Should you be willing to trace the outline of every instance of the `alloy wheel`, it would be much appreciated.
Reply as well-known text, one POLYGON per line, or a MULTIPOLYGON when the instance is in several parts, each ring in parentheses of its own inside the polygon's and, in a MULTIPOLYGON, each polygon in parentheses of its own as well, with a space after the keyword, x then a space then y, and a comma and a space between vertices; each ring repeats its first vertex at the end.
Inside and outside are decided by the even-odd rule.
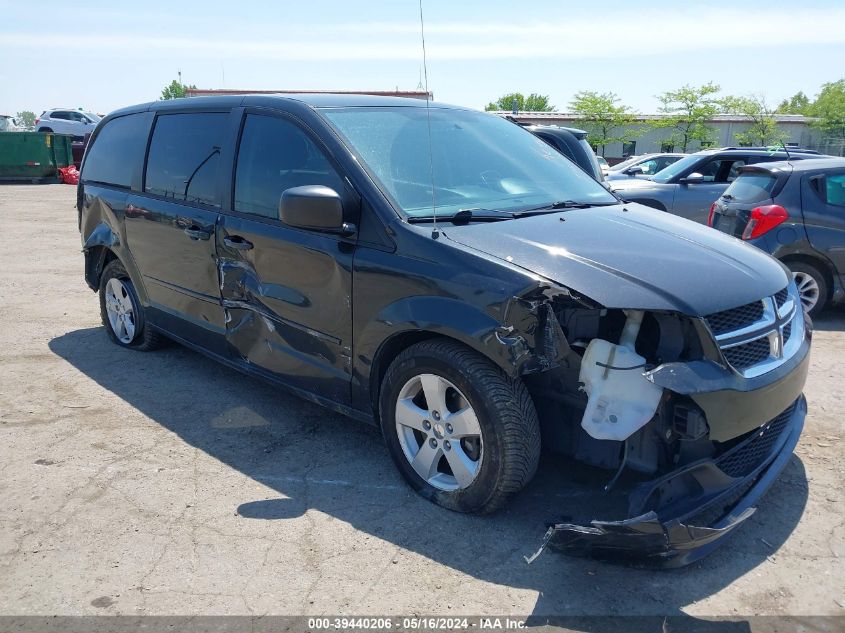
POLYGON ((395 407, 396 432, 404 455, 415 472, 430 485, 445 492, 465 489, 476 479, 482 463, 483 445, 481 429, 475 412, 468 400, 451 382, 436 374, 420 374, 407 381, 399 393, 395 407))
POLYGON ((121 280, 117 278, 112 278, 107 282, 105 290, 105 303, 110 326, 117 339, 122 343, 127 345, 131 343, 135 337, 136 327, 135 311, 127 285, 121 280))
POLYGON ((810 275, 804 272, 793 272, 793 276, 798 290, 800 299, 806 311, 809 312, 815 307, 819 300, 820 294, 820 289, 817 281, 810 275))

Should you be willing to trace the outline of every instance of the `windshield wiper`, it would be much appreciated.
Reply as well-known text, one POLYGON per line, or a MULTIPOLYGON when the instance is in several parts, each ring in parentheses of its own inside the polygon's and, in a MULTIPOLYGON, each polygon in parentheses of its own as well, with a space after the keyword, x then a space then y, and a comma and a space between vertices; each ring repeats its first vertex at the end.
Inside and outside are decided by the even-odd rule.
POLYGON ((516 217, 513 213, 505 211, 498 211, 480 208, 473 208, 469 209, 462 209, 453 214, 447 215, 410 216, 407 221, 412 224, 438 221, 449 222, 457 225, 466 224, 472 221, 484 222, 504 220, 516 217))
POLYGON ((619 201, 602 203, 596 202, 579 202, 570 200, 556 202, 538 207, 532 208, 516 213, 514 217, 521 217, 538 213, 556 210, 575 209, 584 209, 596 207, 614 206, 620 204, 619 201))

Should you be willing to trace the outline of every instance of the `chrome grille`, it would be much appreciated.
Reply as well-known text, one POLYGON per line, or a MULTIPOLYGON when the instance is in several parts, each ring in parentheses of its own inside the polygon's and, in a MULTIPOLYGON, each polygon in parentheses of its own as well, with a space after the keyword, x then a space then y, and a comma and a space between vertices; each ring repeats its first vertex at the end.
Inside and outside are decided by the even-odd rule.
POLYGON ((748 304, 708 315, 704 319, 715 339, 727 364, 744 377, 748 378, 760 375, 775 368, 798 351, 804 339, 803 311, 794 283, 776 294, 748 304))
POLYGON ((747 343, 728 348, 723 350, 726 360, 737 370, 742 371, 769 358, 771 351, 768 337, 763 337, 747 343))
POLYGON ((763 317, 764 307, 762 301, 756 301, 746 305, 712 314, 705 317, 707 322, 714 334, 720 334, 742 328, 759 320, 763 317))

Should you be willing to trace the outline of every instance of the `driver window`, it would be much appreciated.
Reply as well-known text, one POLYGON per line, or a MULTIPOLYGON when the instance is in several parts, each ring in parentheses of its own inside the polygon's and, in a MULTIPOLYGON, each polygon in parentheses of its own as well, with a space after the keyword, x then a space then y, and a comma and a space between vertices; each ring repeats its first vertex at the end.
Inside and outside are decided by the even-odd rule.
POLYGON ((342 196, 344 192, 343 181, 324 154, 304 132, 291 122, 280 118, 249 114, 245 121, 237 159, 234 207, 236 211, 278 219, 280 198, 283 192, 290 188, 309 185, 322 185, 332 188, 342 196))
POLYGON ((658 163, 656 159, 652 159, 639 164, 642 169, 644 174, 654 174, 658 171, 657 167, 658 163))

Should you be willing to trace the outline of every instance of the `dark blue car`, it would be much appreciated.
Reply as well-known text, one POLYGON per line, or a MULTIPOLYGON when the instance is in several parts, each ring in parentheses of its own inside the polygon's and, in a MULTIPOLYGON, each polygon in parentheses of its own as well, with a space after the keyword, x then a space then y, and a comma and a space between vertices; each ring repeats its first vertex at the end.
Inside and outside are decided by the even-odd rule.
POLYGON ((784 262, 792 272, 805 308, 812 316, 821 311, 828 302, 838 303, 845 299, 843 279, 845 272, 845 159, 811 159, 757 164, 743 168, 738 178, 711 207, 708 224, 721 231, 750 242, 784 262))

